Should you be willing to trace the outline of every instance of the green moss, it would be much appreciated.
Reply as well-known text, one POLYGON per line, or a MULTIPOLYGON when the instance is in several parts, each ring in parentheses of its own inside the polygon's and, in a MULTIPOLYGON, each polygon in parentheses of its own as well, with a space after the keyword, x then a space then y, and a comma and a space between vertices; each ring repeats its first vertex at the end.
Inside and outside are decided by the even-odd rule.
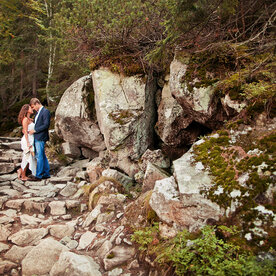
MULTIPOLYGON (((211 137, 206 137, 205 142, 194 147, 195 161, 203 163, 205 167, 209 169, 210 173, 214 182, 213 186, 207 190, 202 190, 201 193, 214 202, 226 209, 231 206, 232 201, 231 192, 238 189, 242 194, 237 198, 239 206, 234 214, 240 222, 241 226, 244 231, 249 231, 250 228, 254 228, 253 221, 261 216, 254 208, 260 204, 259 200, 266 192, 269 186, 273 184, 272 172, 276 169, 275 147, 276 143, 276 135, 275 131, 267 131, 260 136, 253 132, 248 132, 247 134, 239 136, 234 144, 229 142, 228 130, 221 130, 216 133, 219 134, 219 138, 211 137), (237 177, 248 174, 248 180, 240 186, 237 177), (258 154, 247 155, 246 151, 258 149, 258 154), (218 188, 223 188, 223 193, 217 195, 218 188)), ((275 210, 275 201, 268 203, 266 201, 261 203, 269 210, 275 210)), ((272 226, 272 221, 265 217, 264 221, 272 226)), ((258 242, 258 236, 252 243, 258 242)))
POLYGON ((186 84, 189 91, 192 92, 193 88, 207 87, 216 83, 221 79, 225 77, 226 72, 236 69, 236 52, 232 48, 232 47, 226 44, 220 44, 217 48, 205 51, 198 53, 194 53, 190 56, 189 61, 187 54, 178 55, 177 58, 188 65, 183 81, 186 84))
POLYGON ((107 259, 111 259, 115 257, 115 256, 114 252, 112 252, 107 255, 107 259))
POLYGON ((118 124, 123 125, 130 121, 134 116, 136 116, 134 112, 130 110, 121 110, 119 111, 115 111, 111 113, 108 114, 108 117, 118 124))
POLYGON ((113 52, 109 54, 111 55, 105 55, 105 57, 100 58, 102 57, 96 56, 98 57, 91 58, 89 64, 91 71, 95 70, 102 66, 102 67, 106 67, 110 69, 112 72, 125 75, 126 76, 140 75, 144 75, 146 74, 145 69, 141 61, 136 57, 134 57, 130 55, 122 55, 119 53, 117 54, 113 52))

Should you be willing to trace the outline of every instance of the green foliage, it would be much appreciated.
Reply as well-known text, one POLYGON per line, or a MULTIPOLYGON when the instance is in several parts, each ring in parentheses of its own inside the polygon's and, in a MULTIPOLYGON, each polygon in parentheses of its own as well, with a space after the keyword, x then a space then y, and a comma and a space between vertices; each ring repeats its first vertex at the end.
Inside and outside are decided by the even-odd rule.
POLYGON ((133 232, 132 240, 140 245, 139 249, 144 252, 146 251, 151 257, 155 256, 155 262, 161 265, 168 264, 174 267, 176 275, 264 275, 273 275, 275 272, 275 262, 271 261, 266 261, 260 262, 248 252, 242 249, 237 245, 224 239, 218 237, 218 232, 223 231, 225 236, 232 237, 238 236, 239 232, 234 228, 229 228, 225 226, 219 226, 217 230, 211 226, 205 226, 195 237, 185 230, 179 233, 175 238, 164 240, 159 237, 157 225, 133 232))
POLYGON ((153 242, 156 238, 159 232, 159 225, 158 223, 154 223, 153 226, 145 227, 145 228, 140 230, 136 230, 132 236, 131 235, 131 240, 139 244, 139 250, 143 251, 147 250, 149 245, 153 243, 153 242))
POLYGON ((239 246, 224 241, 224 240, 217 238, 214 227, 207 226, 202 229, 202 234, 198 238, 191 241, 188 241, 185 234, 177 237, 176 240, 175 247, 171 253, 166 257, 173 262, 173 265, 176 269, 176 275, 185 275, 186 273, 192 275, 267 275, 272 274, 276 271, 271 262, 267 265, 259 264, 256 259, 241 250, 239 246))

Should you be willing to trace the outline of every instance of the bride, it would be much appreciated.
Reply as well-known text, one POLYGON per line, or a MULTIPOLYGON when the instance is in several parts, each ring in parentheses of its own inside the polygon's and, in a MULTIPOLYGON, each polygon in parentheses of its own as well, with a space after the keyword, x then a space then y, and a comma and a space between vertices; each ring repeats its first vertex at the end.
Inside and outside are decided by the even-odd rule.
POLYGON ((34 125, 33 121, 30 117, 31 114, 33 114, 33 110, 29 104, 24 104, 26 105, 23 105, 19 113, 18 117, 18 121, 23 127, 22 133, 24 134, 21 140, 21 148, 23 151, 22 157, 21 168, 17 171, 18 175, 18 178, 24 181, 29 180, 29 179, 26 175, 27 168, 29 168, 34 176, 36 175, 36 161, 34 151, 34 136, 30 134, 29 133, 30 130, 34 129, 34 125))

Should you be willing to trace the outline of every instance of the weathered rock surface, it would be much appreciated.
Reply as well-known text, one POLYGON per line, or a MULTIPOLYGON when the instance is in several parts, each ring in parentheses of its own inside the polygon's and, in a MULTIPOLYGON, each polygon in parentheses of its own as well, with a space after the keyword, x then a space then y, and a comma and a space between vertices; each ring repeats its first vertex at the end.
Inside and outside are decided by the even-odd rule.
POLYGON ((135 249, 131 247, 121 246, 115 246, 112 250, 108 252, 103 261, 104 261, 104 265, 106 270, 110 270, 115 267, 119 266, 123 264, 127 261, 132 259, 135 254, 135 249))
MULTIPOLYGON (((102 134, 103 133, 105 142, 107 149, 113 151, 113 163, 124 171, 128 169, 122 165, 127 160, 134 161, 138 159, 153 142, 153 130, 152 126, 155 118, 154 104, 155 80, 145 82, 141 78, 136 76, 130 77, 123 77, 108 70, 104 69, 94 70, 92 74, 94 91, 95 91, 95 102, 97 117, 102 134)), ((130 176, 134 173, 127 172, 130 176)))
POLYGON ((29 245, 34 245, 38 244, 41 239, 48 234, 48 230, 44 228, 40 228, 38 229, 24 229, 20 231, 13 234, 14 235, 9 236, 8 240, 9 240, 13 243, 20 246, 29 245))
POLYGON ((88 112, 89 108, 87 103, 85 100, 89 92, 87 87, 90 86, 91 88, 91 79, 87 76, 81 78, 75 82, 66 90, 61 99, 57 108, 56 112, 55 123, 56 121, 55 127, 57 134, 63 138, 67 142, 80 146, 86 147, 91 149, 97 152, 104 150, 105 146, 102 135, 96 123, 91 120, 88 112))
POLYGON ((69 250, 67 247, 56 241, 51 238, 49 238, 42 241, 28 253, 22 262, 22 274, 27 276, 38 275, 44 275, 50 272, 53 266, 57 261, 61 253, 69 250))
POLYGON ((99 266, 92 258, 88 256, 78 255, 74 253, 70 252, 62 252, 60 255, 58 262, 55 263, 50 272, 50 276, 100 276, 102 275, 99 270, 99 266))

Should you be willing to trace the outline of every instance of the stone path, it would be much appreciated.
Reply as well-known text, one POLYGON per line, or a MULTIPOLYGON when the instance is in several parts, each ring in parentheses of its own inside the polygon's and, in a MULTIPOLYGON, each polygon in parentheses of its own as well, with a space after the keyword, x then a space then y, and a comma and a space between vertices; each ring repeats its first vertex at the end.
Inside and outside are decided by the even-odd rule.
POLYGON ((21 158, 20 140, 15 138, 8 138, 0 137, 0 264, 0 275, 79 275, 83 276, 88 275, 122 275, 126 276, 137 275, 158 275, 150 270, 144 265, 139 263, 137 250, 131 241, 131 231, 122 222, 125 207, 128 202, 126 195, 122 194, 112 182, 107 180, 99 184, 93 191, 90 198, 93 206, 93 210, 87 210, 88 197, 83 195, 84 191, 82 187, 88 183, 88 178, 86 170, 86 166, 89 160, 78 161, 66 167, 60 168, 55 176, 39 182, 23 181, 17 179, 16 170, 19 166, 21 158))

